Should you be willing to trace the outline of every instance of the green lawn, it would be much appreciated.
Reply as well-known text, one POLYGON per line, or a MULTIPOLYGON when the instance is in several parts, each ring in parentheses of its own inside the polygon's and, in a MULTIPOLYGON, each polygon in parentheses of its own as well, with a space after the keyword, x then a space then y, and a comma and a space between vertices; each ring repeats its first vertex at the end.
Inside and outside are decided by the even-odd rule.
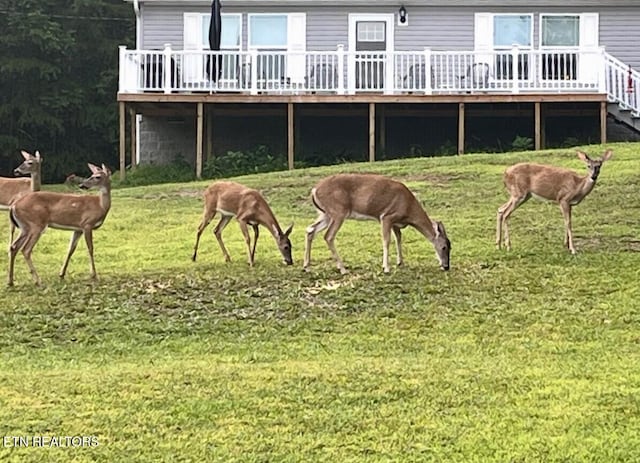
MULTIPOLYGON (((573 212, 573 229, 578 255, 572 256, 563 246, 564 223, 558 206, 533 200, 514 212, 511 223, 513 249, 509 252, 494 249, 496 208, 508 199, 501 180, 504 167, 525 159, 585 170, 572 149, 535 153, 486 154, 344 165, 244 177, 238 180, 263 192, 284 228, 293 221, 294 267, 284 267, 274 240, 263 230, 253 270, 247 267, 244 241, 235 222, 225 230, 225 242, 234 260, 226 265, 209 228, 202 237, 198 262, 190 259, 202 210, 201 193, 208 182, 114 189, 112 209, 103 227, 94 234, 99 282, 90 283, 86 249, 81 241, 64 282, 57 280, 70 233, 50 229, 35 247, 34 260, 45 287, 34 288, 21 254, 17 257, 15 288, 0 287, 0 461, 203 462, 398 462, 630 462, 640 455, 640 202, 640 144, 613 144, 614 158, 603 166, 596 189, 573 212), (413 229, 404 233, 405 266, 382 274, 380 227, 372 222, 347 221, 335 241, 350 273, 340 276, 320 235, 315 242, 311 272, 302 272, 305 229, 316 217, 308 195, 315 181, 329 174, 347 171, 381 172, 408 183, 432 218, 444 221, 452 243, 451 272, 440 271, 431 245, 413 229), (14 446, 16 438, 83 436, 96 445, 36 448, 14 446)), ((601 146, 582 147, 594 157, 605 151, 601 146)), ((0 219, 0 236, 8 237, 8 219, 0 219)))

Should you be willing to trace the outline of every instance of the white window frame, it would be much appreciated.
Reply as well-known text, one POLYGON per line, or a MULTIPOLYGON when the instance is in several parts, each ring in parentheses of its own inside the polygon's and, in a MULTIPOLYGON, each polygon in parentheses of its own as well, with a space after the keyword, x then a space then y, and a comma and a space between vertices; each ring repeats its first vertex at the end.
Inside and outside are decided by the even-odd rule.
POLYGON ((539 13, 538 36, 538 43, 539 49, 543 50, 551 48, 578 48, 580 45, 580 37, 581 17, 580 13, 539 13), (578 35, 578 44, 573 46, 546 46, 542 44, 543 36, 543 17, 566 17, 568 16, 574 17, 578 19, 579 30, 578 35))
MULTIPOLYGON (((541 63, 545 59, 545 55, 543 52, 547 50, 567 50, 568 53, 573 50, 574 51, 579 49, 580 45, 580 35, 581 21, 579 13, 540 13, 538 19, 539 19, 538 30, 538 47, 541 53, 540 56, 541 63), (578 21, 578 44, 572 46, 562 45, 543 45, 543 18, 548 17, 568 17, 566 16, 575 17, 578 21)), ((540 68, 541 75, 541 80, 546 81, 555 81, 562 80, 564 76, 558 75, 554 75, 545 78, 542 67, 540 68)), ((578 64, 576 61, 576 74, 578 71, 578 64)), ((576 52, 576 58, 580 55, 576 52)), ((552 70, 551 74, 555 74, 552 70)))
POLYGON ((251 19, 254 17, 281 16, 285 17, 287 22, 288 27, 289 18, 289 13, 249 13, 247 16, 247 28, 248 32, 247 37, 247 46, 248 50, 281 50, 286 51, 289 40, 289 30, 287 26, 287 38, 286 42, 283 46, 279 45, 263 45, 257 46, 251 45, 252 41, 251 19))
MULTIPOLYGON (((237 47, 225 46, 221 45, 221 50, 229 50, 242 51, 243 41, 243 30, 242 13, 221 13, 221 17, 237 17, 239 24, 239 42, 237 47)), ((210 22, 210 13, 201 13, 201 30, 202 30, 206 17, 210 22)), ((203 43, 203 49, 209 50, 208 37, 202 37, 203 43)))
POLYGON ((569 50, 574 49, 578 49, 577 78, 578 81, 587 82, 594 84, 598 81, 599 57, 598 51, 599 41, 599 13, 570 12, 560 13, 550 13, 540 12, 539 17, 538 46, 542 50, 546 50, 552 48, 569 50), (569 46, 542 46, 542 18, 551 16, 573 16, 577 17, 579 22, 578 45, 573 47, 569 46), (587 50, 587 53, 581 53, 587 50))
MULTIPOLYGON (((185 12, 183 15, 183 49, 186 51, 206 51, 210 50, 207 37, 203 37, 202 33, 205 20, 210 20, 210 13, 192 12, 185 12), (193 41, 194 35, 190 35, 187 39, 187 23, 197 24, 196 30, 198 39, 193 41)), ((185 83, 197 86, 205 84, 207 80, 205 73, 204 59, 197 57, 191 56, 185 59, 184 67, 181 71, 182 78, 185 83)), ((239 31, 240 37, 238 52, 242 52, 242 36, 243 32, 242 13, 222 13, 221 16, 236 16, 240 18, 240 27, 239 31)), ((236 50, 235 47, 221 47, 221 50, 236 50)), ((196 33, 188 29, 191 34, 196 33)), ((226 80, 221 78, 221 82, 226 80)))
POLYGON ((306 13, 302 12, 288 11, 289 12, 266 13, 247 13, 247 51, 281 51, 287 54, 285 62, 285 77, 293 84, 303 84, 306 74, 305 57, 307 37, 306 28, 306 13), (277 45, 262 45, 258 46, 252 45, 252 37, 251 18, 258 16, 262 17, 269 16, 285 16, 287 24, 287 34, 285 46, 277 45))
MULTIPOLYGON (((488 12, 486 13, 476 13, 474 21, 474 48, 476 52, 484 52, 487 54, 476 54, 476 60, 480 62, 485 62, 490 64, 490 68, 497 72, 495 67, 498 53, 503 54, 511 50, 512 46, 508 46, 504 45, 496 46, 494 42, 495 22, 496 16, 526 16, 530 17, 529 46, 518 44, 518 48, 526 53, 534 49, 534 35, 535 21, 536 17, 534 13, 526 12, 511 13, 509 12, 488 12), (490 30, 478 30, 479 25, 483 25, 490 30)), ((525 79, 531 79, 533 70, 533 66, 529 63, 525 79)), ((498 74, 491 77, 498 79, 498 74)), ((531 54, 527 59, 531 61, 531 54)), ((499 80, 506 80, 503 77, 499 80)))
POLYGON ((357 22, 386 22, 386 38, 385 36, 386 46, 385 52, 388 54, 389 59, 385 66, 384 87, 384 93, 391 93, 394 87, 393 76, 394 71, 392 54, 395 46, 394 40, 395 34, 395 13, 361 13, 349 13, 348 18, 348 83, 349 93, 355 93, 356 79, 356 62, 357 22))
POLYGON ((529 46, 517 44, 520 49, 529 50, 533 49, 534 45, 534 37, 535 17, 533 13, 492 13, 492 44, 493 50, 510 50, 513 44, 506 46, 502 45, 497 47, 493 42, 494 38, 495 26, 495 18, 498 16, 512 16, 516 17, 525 16, 529 16, 531 23, 531 27, 529 33, 529 46))

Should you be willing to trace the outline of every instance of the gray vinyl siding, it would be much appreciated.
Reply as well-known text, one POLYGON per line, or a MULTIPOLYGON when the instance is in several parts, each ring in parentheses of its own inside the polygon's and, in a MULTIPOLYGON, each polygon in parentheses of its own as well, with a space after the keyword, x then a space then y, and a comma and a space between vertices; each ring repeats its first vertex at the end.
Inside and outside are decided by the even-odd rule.
MULTIPOLYGON (((488 6, 498 3, 478 0, 477 2, 448 2, 448 6, 433 6, 435 2, 431 2, 426 6, 405 2, 409 19, 409 27, 395 27, 395 48, 402 51, 421 50, 426 47, 436 50, 472 50, 474 46, 474 12, 485 12, 534 13, 534 42, 537 46, 539 13, 576 13, 599 12, 600 43, 612 55, 636 69, 640 69, 640 51, 637 45, 640 41, 640 6, 583 6, 592 3, 583 1, 567 0, 560 6, 545 6, 552 2, 528 2, 530 6, 488 6), (465 3, 478 6, 455 6, 465 3)), ((369 6, 346 6, 326 5, 332 2, 282 2, 292 6, 271 6, 274 2, 265 2, 259 7, 255 3, 226 0, 224 7, 224 13, 243 13, 243 50, 247 47, 247 13, 268 12, 307 12, 307 49, 321 51, 335 50, 338 44, 348 45, 348 13, 397 13, 398 5, 373 1, 368 2, 369 6)), ((176 50, 183 47, 183 13, 187 11, 208 13, 210 2, 186 2, 182 4, 172 4, 145 2, 142 6, 142 47, 146 49, 159 49, 169 42, 176 50)), ((522 1, 508 3, 522 5, 522 1)))

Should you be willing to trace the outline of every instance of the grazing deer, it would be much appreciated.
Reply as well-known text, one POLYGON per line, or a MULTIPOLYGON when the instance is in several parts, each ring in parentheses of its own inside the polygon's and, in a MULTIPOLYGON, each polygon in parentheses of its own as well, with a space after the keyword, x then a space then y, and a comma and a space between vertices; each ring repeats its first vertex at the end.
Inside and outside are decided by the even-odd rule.
MULTIPOLYGON (((10 178, 0 177, 0 210, 9 210, 11 204, 21 196, 32 191, 39 191, 41 187, 41 159, 39 150, 33 155, 23 150, 21 153, 24 159, 23 163, 14 170, 14 175, 29 175, 31 178, 10 178)), ((13 240, 15 230, 15 226, 12 222, 10 225, 10 244, 13 240)))
POLYGON ((40 285, 40 279, 32 262, 31 257, 32 250, 47 227, 73 231, 67 255, 59 274, 60 278, 64 278, 70 259, 76 248, 80 236, 84 235, 90 259, 90 270, 92 279, 96 279, 96 272, 93 253, 93 231, 102 225, 109 211, 111 204, 111 197, 110 170, 103 164, 101 168, 91 164, 87 164, 93 174, 79 186, 84 189, 99 188, 100 196, 93 196, 41 191, 27 194, 16 201, 11 207, 10 212, 12 221, 20 228, 20 234, 10 247, 10 258, 8 280, 8 285, 13 285, 14 264, 16 255, 21 249, 36 285, 40 285))
POLYGON ((588 172, 587 176, 581 176, 571 170, 559 167, 529 163, 522 163, 516 164, 506 169, 504 175, 504 184, 511 196, 508 202, 499 208, 497 214, 497 227, 496 245, 499 250, 502 242, 502 233, 504 229, 504 242, 507 249, 511 248, 508 226, 508 219, 515 210, 532 196, 558 203, 563 214, 565 226, 565 235, 564 244, 568 247, 572 254, 576 253, 573 241, 571 223, 571 208, 579 203, 592 191, 604 162, 612 157, 612 150, 608 149, 600 159, 591 159, 583 151, 577 151, 578 157, 587 164, 588 172))
POLYGON ((259 234, 259 225, 263 226, 271 232, 282 255, 284 261, 288 266, 293 264, 291 253, 292 247, 289 238, 293 225, 292 223, 283 233, 271 209, 262 195, 255 190, 234 182, 221 181, 212 184, 204 191, 204 214, 198 229, 192 260, 196 260, 200 237, 202 233, 212 220, 218 211, 222 217, 214 230, 214 234, 224 255, 225 261, 229 262, 231 258, 225 247, 222 238, 222 232, 234 215, 238 222, 247 245, 249 266, 253 266, 256 247, 259 234), (252 247, 247 225, 251 225, 254 231, 254 239, 252 247))
POLYGON ((311 258, 311 245, 316 234, 326 228, 325 240, 341 274, 348 273, 335 248, 334 239, 345 219, 371 219, 381 222, 383 246, 383 272, 389 272, 389 243, 391 230, 395 235, 397 253, 397 265, 403 265, 401 245, 401 229, 409 225, 415 228, 429 240, 434 247, 442 269, 448 271, 451 245, 442 222, 432 221, 411 191, 403 184, 380 175, 366 174, 337 174, 321 180, 311 191, 312 201, 319 213, 318 219, 307 228, 304 264, 304 270, 308 269, 311 258))

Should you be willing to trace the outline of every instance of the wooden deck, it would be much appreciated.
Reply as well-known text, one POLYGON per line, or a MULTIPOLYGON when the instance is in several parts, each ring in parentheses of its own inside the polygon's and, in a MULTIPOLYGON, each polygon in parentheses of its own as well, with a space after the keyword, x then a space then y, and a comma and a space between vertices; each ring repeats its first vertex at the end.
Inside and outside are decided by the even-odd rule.
MULTIPOLYGON (((203 153, 212 149, 211 138, 207 135, 212 129, 211 124, 205 121, 205 107, 220 105, 226 111, 268 116, 276 112, 286 111, 287 123, 287 152, 289 168, 293 169, 296 136, 294 122, 297 111, 311 111, 316 110, 344 115, 346 111, 362 114, 362 107, 368 113, 369 129, 369 145, 368 160, 375 161, 376 143, 384 139, 376 131, 376 120, 396 114, 421 116, 426 114, 451 116, 455 111, 458 121, 458 154, 464 154, 465 138, 465 116, 471 112, 476 116, 501 114, 507 117, 512 112, 528 116, 531 110, 512 109, 512 103, 525 103, 533 105, 532 124, 534 128, 534 143, 536 151, 544 148, 545 118, 552 116, 570 117, 576 115, 575 109, 564 109, 560 103, 592 103, 599 108, 600 138, 602 143, 606 143, 607 95, 603 93, 565 93, 518 93, 480 92, 449 94, 406 93, 402 94, 365 93, 346 95, 312 93, 298 94, 284 94, 272 93, 255 95, 244 93, 119 93, 117 97, 120 121, 120 174, 124 178, 127 155, 126 136, 128 115, 129 119, 131 167, 135 167, 136 153, 136 135, 135 114, 162 116, 183 116, 194 117, 196 122, 196 174, 199 179, 202 173, 203 153)), ((377 130, 384 132, 384 122, 377 130)))

